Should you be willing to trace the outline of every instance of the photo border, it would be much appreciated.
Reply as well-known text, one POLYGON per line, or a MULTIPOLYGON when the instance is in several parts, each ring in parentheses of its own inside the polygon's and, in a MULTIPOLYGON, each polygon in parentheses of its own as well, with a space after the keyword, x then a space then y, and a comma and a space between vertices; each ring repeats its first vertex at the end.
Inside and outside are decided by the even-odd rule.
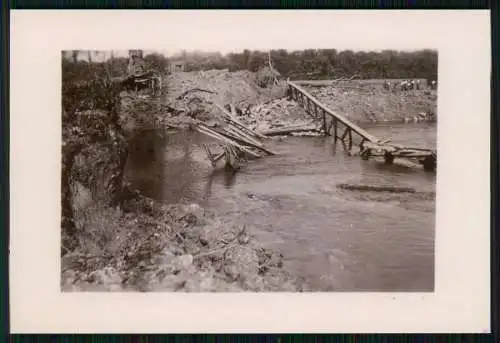
MULTIPOLYGON (((14 87, 15 88, 12 88, 13 90, 18 89, 14 87)), ((440 99, 437 101, 441 103, 440 99)), ((441 62, 439 65, 441 66, 441 62)), ((438 173, 439 175, 439 171, 438 169, 438 173)), ((18 177, 17 174, 16 177, 18 177)), ((441 76, 440 79, 441 81, 441 76)), ((12 231, 12 226, 11 229, 12 231)), ((285 305, 287 304, 282 304, 285 305)), ((11 85, 12 86, 12 82, 11 85)), ((10 148, 12 149, 12 147, 10 148)), ((10 151, 12 152, 12 150, 10 151)), ((438 50, 439 50, 439 49, 438 48, 438 50)), ((440 55, 441 57, 441 54, 440 55)), ((441 75, 441 74, 440 73, 440 75, 441 75)), ((440 81, 440 83, 441 83, 441 82, 440 81)), ((439 106, 439 105, 438 104, 438 106, 439 106)), ((439 129, 438 128, 438 130, 439 130, 439 129)), ((12 143, 12 140, 11 141, 12 143)), ((439 168, 439 167, 438 166, 438 168, 439 168)), ((11 170, 12 170, 12 169, 11 168, 11 170)), ((11 213, 12 215, 12 212, 11 213)))

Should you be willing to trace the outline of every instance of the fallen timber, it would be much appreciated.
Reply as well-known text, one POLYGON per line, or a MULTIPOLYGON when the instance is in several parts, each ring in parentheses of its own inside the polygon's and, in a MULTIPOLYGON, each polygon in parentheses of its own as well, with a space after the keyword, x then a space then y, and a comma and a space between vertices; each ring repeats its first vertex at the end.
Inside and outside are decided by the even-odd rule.
POLYGON ((235 117, 234 106, 231 106, 232 114, 228 112, 221 106, 216 104, 223 114, 223 118, 226 125, 220 128, 210 128, 205 124, 201 122, 197 122, 194 127, 197 131, 210 137, 217 140, 223 151, 214 155, 207 145, 203 145, 209 159, 213 167, 216 167, 218 161, 225 157, 225 168, 232 170, 239 170, 241 163, 241 159, 247 156, 255 158, 259 158, 265 155, 274 155, 275 153, 266 148, 260 139, 263 135, 249 129, 241 123, 235 117))
POLYGON ((273 136, 286 135, 295 133, 308 132, 317 132, 318 130, 317 126, 315 125, 296 125, 294 126, 289 126, 285 127, 277 128, 261 131, 262 134, 266 136, 273 136))
POLYGON ((334 144, 340 141, 346 150, 350 153, 353 147, 355 134, 359 139, 359 154, 362 159, 367 160, 371 157, 383 157, 386 164, 392 164, 395 158, 409 159, 417 160, 423 167, 427 171, 435 171, 437 162, 437 155, 435 150, 425 148, 411 147, 406 147, 394 144, 389 144, 390 139, 380 139, 372 135, 357 125, 346 118, 334 112, 328 108, 303 88, 296 83, 287 80, 287 95, 290 100, 294 100, 305 109, 307 113, 317 121, 322 122, 322 130, 326 136, 334 136, 334 144))

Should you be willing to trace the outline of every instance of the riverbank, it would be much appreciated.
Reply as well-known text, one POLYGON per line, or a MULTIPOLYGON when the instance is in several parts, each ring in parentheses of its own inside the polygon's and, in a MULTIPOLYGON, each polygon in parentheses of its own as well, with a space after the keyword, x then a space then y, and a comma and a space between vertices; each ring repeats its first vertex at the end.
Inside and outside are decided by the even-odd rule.
POLYGON ((261 246, 251 234, 248 228, 221 221, 216 214, 207 212, 196 204, 165 205, 158 201, 144 196, 124 184, 123 175, 131 141, 140 132, 164 127, 170 116, 182 117, 183 113, 174 110, 161 99, 135 97, 114 86, 97 81, 63 84, 63 133, 61 255, 61 290, 66 291, 182 291, 190 292, 241 291, 302 291, 308 287, 282 269, 282 256, 261 246))

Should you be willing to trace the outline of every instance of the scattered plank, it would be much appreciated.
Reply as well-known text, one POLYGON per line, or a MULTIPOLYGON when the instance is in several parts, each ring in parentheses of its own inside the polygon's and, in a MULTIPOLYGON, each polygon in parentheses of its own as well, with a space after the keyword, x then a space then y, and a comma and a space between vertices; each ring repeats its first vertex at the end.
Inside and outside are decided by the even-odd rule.
POLYGON ((261 131, 262 134, 267 136, 286 135, 294 133, 305 132, 309 132, 313 131, 315 132, 319 132, 318 128, 314 125, 310 125, 308 126, 295 126, 278 128, 261 131))
POLYGON ((237 136, 233 136, 230 132, 223 128, 222 131, 216 131, 220 134, 232 139, 240 144, 244 144, 253 148, 261 151, 269 155, 275 155, 275 153, 274 153, 269 150, 268 150, 262 146, 256 145, 242 138, 237 136))
POLYGON ((216 94, 216 92, 204 89, 198 88, 192 88, 194 89, 190 89, 184 92, 177 97, 176 100, 180 100, 181 99, 185 96, 191 92, 195 92, 196 91, 209 93, 214 94, 216 94))
POLYGON ((268 137, 263 136, 263 135, 249 129, 243 124, 237 120, 235 116, 234 116, 223 108, 223 107, 216 103, 215 105, 224 115, 225 113, 225 118, 224 118, 226 122, 229 122, 253 136, 257 137, 258 138, 265 139, 268 137))
POLYGON ((247 153, 255 157, 261 157, 260 155, 245 147, 240 144, 232 139, 227 137, 226 136, 221 134, 214 130, 199 124, 195 126, 195 129, 204 134, 224 143, 234 146, 247 153))
POLYGON ((229 126, 228 129, 229 127, 232 131, 236 132, 236 134, 241 136, 245 138, 254 144, 258 146, 263 146, 263 143, 255 139, 248 134, 242 130, 235 126, 229 126))

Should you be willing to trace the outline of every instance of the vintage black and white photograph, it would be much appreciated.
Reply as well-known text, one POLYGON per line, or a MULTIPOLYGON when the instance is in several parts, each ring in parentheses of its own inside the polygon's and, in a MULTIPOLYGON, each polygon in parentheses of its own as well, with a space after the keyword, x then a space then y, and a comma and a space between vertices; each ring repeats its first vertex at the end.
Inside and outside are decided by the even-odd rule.
POLYGON ((11 17, 10 92, 10 176, 9 293, 11 328, 16 333, 183 333, 302 332, 313 333, 488 332, 490 325, 490 127, 491 80, 490 17, 486 11, 54 11, 17 11, 11 17))
POLYGON ((210 292, 320 292, 349 291, 432 292, 434 288, 435 195, 437 158, 436 139, 437 135, 438 55, 437 49, 385 50, 322 48, 257 50, 251 46, 241 51, 202 51, 190 45, 179 51, 137 49, 131 46, 129 50, 62 50, 62 161, 61 286, 63 291, 210 292))

